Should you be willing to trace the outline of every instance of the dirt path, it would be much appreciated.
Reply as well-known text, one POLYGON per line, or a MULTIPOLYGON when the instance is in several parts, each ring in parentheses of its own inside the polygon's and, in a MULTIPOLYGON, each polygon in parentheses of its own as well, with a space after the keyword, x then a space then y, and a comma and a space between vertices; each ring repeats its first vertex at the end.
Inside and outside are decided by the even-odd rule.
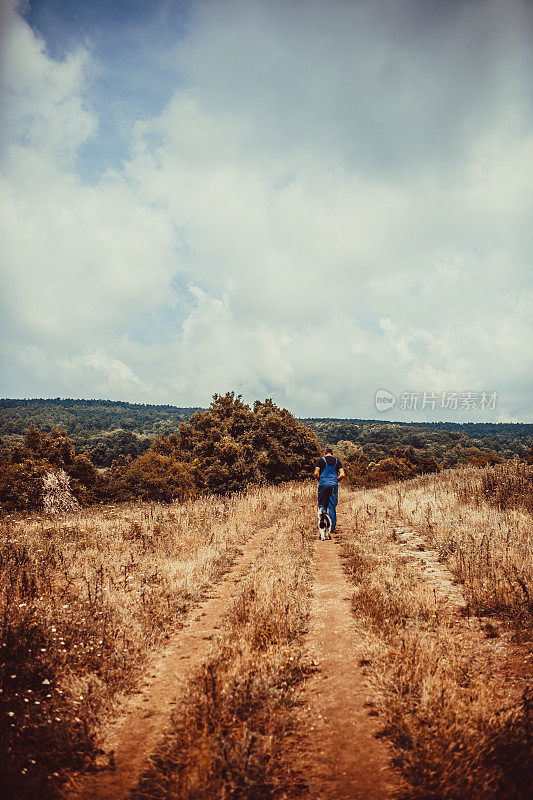
POLYGON ((406 568, 415 570, 431 587, 435 595, 436 608, 446 615, 461 643, 463 651, 469 648, 472 655, 471 665, 479 672, 486 671, 494 682, 497 675, 508 697, 508 704, 517 703, 533 677, 533 654, 530 643, 517 642, 512 630, 502 625, 499 631, 497 617, 484 617, 470 612, 463 585, 455 578, 447 563, 442 561, 437 550, 433 548, 423 534, 399 520, 392 525, 391 535, 396 553, 405 559, 406 568))
POLYGON ((467 605, 461 584, 456 580, 446 564, 441 561, 438 551, 431 547, 427 540, 417 532, 398 521, 392 526, 391 536, 395 543, 395 551, 401 557, 405 557, 407 565, 410 561, 432 586, 441 608, 453 613, 466 611, 467 605))
POLYGON ((147 669, 139 693, 131 695, 126 699, 115 722, 109 727, 103 746, 110 766, 106 769, 83 777, 70 787, 66 794, 69 800, 125 800, 137 783, 158 743, 170 723, 172 711, 176 700, 184 690, 191 673, 205 661, 210 648, 210 641, 216 633, 224 615, 239 592, 239 585, 276 525, 259 531, 248 541, 231 569, 214 589, 211 596, 192 610, 183 627, 147 669))
MULTIPOLYGON (((292 764, 305 778, 311 800, 385 800, 397 796, 402 780, 390 765, 391 753, 385 740, 377 737, 384 724, 373 709, 361 662, 366 650, 353 621, 350 605, 354 589, 345 576, 340 556, 340 538, 334 537, 333 541, 315 542, 313 585, 306 645, 310 659, 315 662, 317 670, 302 688, 303 706, 298 710, 294 733, 285 744, 284 749, 292 764)), ((192 610, 184 626, 150 666, 138 693, 127 698, 116 721, 109 729, 104 746, 106 754, 113 752, 112 767, 87 776, 71 787, 68 797, 77 800, 126 800, 148 764, 149 759, 169 725, 174 704, 184 690, 191 673, 205 661, 210 649, 210 642, 222 623, 224 615, 239 592, 239 584, 275 526, 257 532, 247 544, 231 570, 215 588, 208 599, 192 610)), ((464 599, 451 574, 438 560, 438 554, 416 533, 398 522, 390 532, 398 552, 422 569, 450 610, 464 607, 464 599)))
POLYGON ((317 541, 315 548, 315 564, 307 647, 311 658, 317 664, 317 671, 308 681, 303 690, 303 706, 298 713, 299 732, 291 739, 289 757, 308 782, 311 800, 385 800, 394 796, 400 785, 400 780, 390 766, 391 755, 385 742, 375 737, 382 726, 367 704, 369 697, 360 661, 364 654, 349 607, 354 588, 348 583, 341 564, 339 538, 328 541, 317 541))

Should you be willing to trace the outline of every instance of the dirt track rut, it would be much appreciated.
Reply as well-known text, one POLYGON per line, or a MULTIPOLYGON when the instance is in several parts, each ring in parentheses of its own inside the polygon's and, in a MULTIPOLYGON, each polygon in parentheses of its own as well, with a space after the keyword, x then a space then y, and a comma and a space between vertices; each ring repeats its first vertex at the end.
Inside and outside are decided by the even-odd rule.
POLYGON ((298 714, 298 733, 290 743, 290 758, 307 780, 311 800, 385 800, 394 796, 399 786, 399 778, 390 766, 391 754, 384 740, 375 737, 382 726, 368 706, 369 694, 359 662, 364 654, 349 607, 353 591, 345 576, 341 563, 339 538, 328 541, 317 541, 315 548, 315 564, 309 626, 306 642, 310 658, 316 663, 317 670, 303 689, 303 705, 298 714))
POLYGON ((103 748, 106 754, 112 754, 110 767, 84 777, 71 786, 67 796, 73 800, 126 800, 137 783, 160 739, 169 725, 174 704, 186 687, 190 674, 204 662, 211 646, 211 641, 224 615, 239 592, 239 585, 275 526, 271 526, 260 530, 247 542, 232 568, 213 589, 210 597, 192 610, 182 629, 176 634, 164 650, 149 666, 139 692, 128 697, 122 707, 116 721, 107 732, 103 748))

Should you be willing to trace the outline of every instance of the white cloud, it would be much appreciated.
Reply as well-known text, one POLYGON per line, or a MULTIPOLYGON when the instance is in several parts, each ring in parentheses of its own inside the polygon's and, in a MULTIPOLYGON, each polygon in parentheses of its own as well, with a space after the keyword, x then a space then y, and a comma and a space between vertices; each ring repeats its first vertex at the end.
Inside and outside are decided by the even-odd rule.
MULTIPOLYGON (((89 54, 81 48, 71 54, 60 64, 47 56, 45 42, 37 36, 16 12, 14 0, 5 0, 0 11, 0 20, 2 31, 2 48, 0 78, 0 89, 2 96, 2 118, 4 138, 16 142, 24 142, 24 146, 44 156, 51 156, 58 162, 69 163, 75 155, 78 147, 96 131, 97 121, 83 103, 83 90, 86 77, 91 65, 89 54)), ((10 151, 9 146, 3 155, 6 160, 20 158, 20 150, 10 151)))
MULTIPOLYGON (((56 63, 21 18, 13 13, 5 79, 11 91, 5 127, 12 138, 4 160, 2 220, 7 269, 5 314, 10 354, 41 352, 53 366, 41 383, 51 395, 87 393, 80 371, 88 368, 98 394, 152 402, 207 403, 212 392, 235 387, 249 399, 269 395, 301 414, 375 416, 374 390, 495 390, 502 400, 493 417, 530 415, 528 377, 531 373, 531 295, 526 288, 531 258, 528 211, 532 207, 533 119, 529 81, 528 11, 523 3, 451 3, 446 14, 414 1, 398 9, 373 2, 348 3, 320 0, 305 5, 276 2, 211 2, 198 4, 185 39, 165 58, 181 81, 161 116, 137 121, 127 162, 89 187, 81 182, 74 167, 77 149, 96 129, 97 121, 84 104, 86 76, 96 74, 92 57, 83 49, 56 63)), ((32 395, 32 374, 22 359, 19 371, 12 366, 10 386, 32 395)))
MULTIPOLYGON (((94 186, 82 184, 73 167, 79 145, 96 130, 96 118, 84 107, 85 75, 93 67, 88 53, 81 50, 59 63, 47 56, 43 43, 12 9, 5 22, 4 38, 9 45, 4 52, 3 74, 4 92, 8 100, 4 109, 0 214, 3 268, 2 319, 7 336, 24 348, 39 348, 49 377, 45 384, 49 393, 79 393, 83 384, 85 392, 128 393, 142 385, 120 370, 109 370, 107 365, 120 363, 112 356, 119 338, 126 332, 133 336, 155 309, 176 306, 171 284, 176 273, 175 230, 167 215, 141 203, 130 185, 119 175, 107 175, 94 186), (92 369, 102 372, 102 381, 77 383, 81 377, 77 366, 94 347, 109 354, 91 363, 92 369), (113 371, 113 384, 105 381, 113 371)), ((25 392, 30 395, 37 365, 26 374, 25 392)))

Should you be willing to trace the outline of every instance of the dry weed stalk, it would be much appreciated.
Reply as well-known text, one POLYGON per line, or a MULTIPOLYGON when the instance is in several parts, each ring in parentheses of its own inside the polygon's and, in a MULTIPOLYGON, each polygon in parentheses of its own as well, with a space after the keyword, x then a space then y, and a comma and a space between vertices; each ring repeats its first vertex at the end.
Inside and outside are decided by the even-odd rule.
POLYGON ((72 494, 70 487, 70 482, 69 477, 63 469, 56 473, 52 472, 47 472, 43 478, 43 508, 45 513, 52 516, 62 513, 71 513, 79 510, 79 505, 76 499, 72 494))
POLYGON ((437 476, 425 476, 409 482, 401 508, 401 516, 406 522, 418 526, 448 561, 458 578, 465 584, 466 597, 473 613, 503 615, 516 623, 517 630, 530 629, 533 612, 533 517, 519 502, 515 507, 508 505, 502 508, 494 504, 483 488, 487 480, 499 475, 504 486, 521 476, 523 470, 533 468, 512 464, 482 470, 470 468, 446 471, 437 476))

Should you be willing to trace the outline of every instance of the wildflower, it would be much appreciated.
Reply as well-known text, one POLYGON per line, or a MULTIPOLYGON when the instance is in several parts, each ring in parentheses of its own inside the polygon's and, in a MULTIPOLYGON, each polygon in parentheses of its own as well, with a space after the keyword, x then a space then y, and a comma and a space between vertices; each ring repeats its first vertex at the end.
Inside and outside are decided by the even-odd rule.
POLYGON ((42 682, 42 685, 50 685, 50 681, 48 679, 44 679, 42 682))
POLYGON ((11 712, 7 712, 7 715, 11 717, 14 717, 15 716, 14 712, 10 711, 11 712))

